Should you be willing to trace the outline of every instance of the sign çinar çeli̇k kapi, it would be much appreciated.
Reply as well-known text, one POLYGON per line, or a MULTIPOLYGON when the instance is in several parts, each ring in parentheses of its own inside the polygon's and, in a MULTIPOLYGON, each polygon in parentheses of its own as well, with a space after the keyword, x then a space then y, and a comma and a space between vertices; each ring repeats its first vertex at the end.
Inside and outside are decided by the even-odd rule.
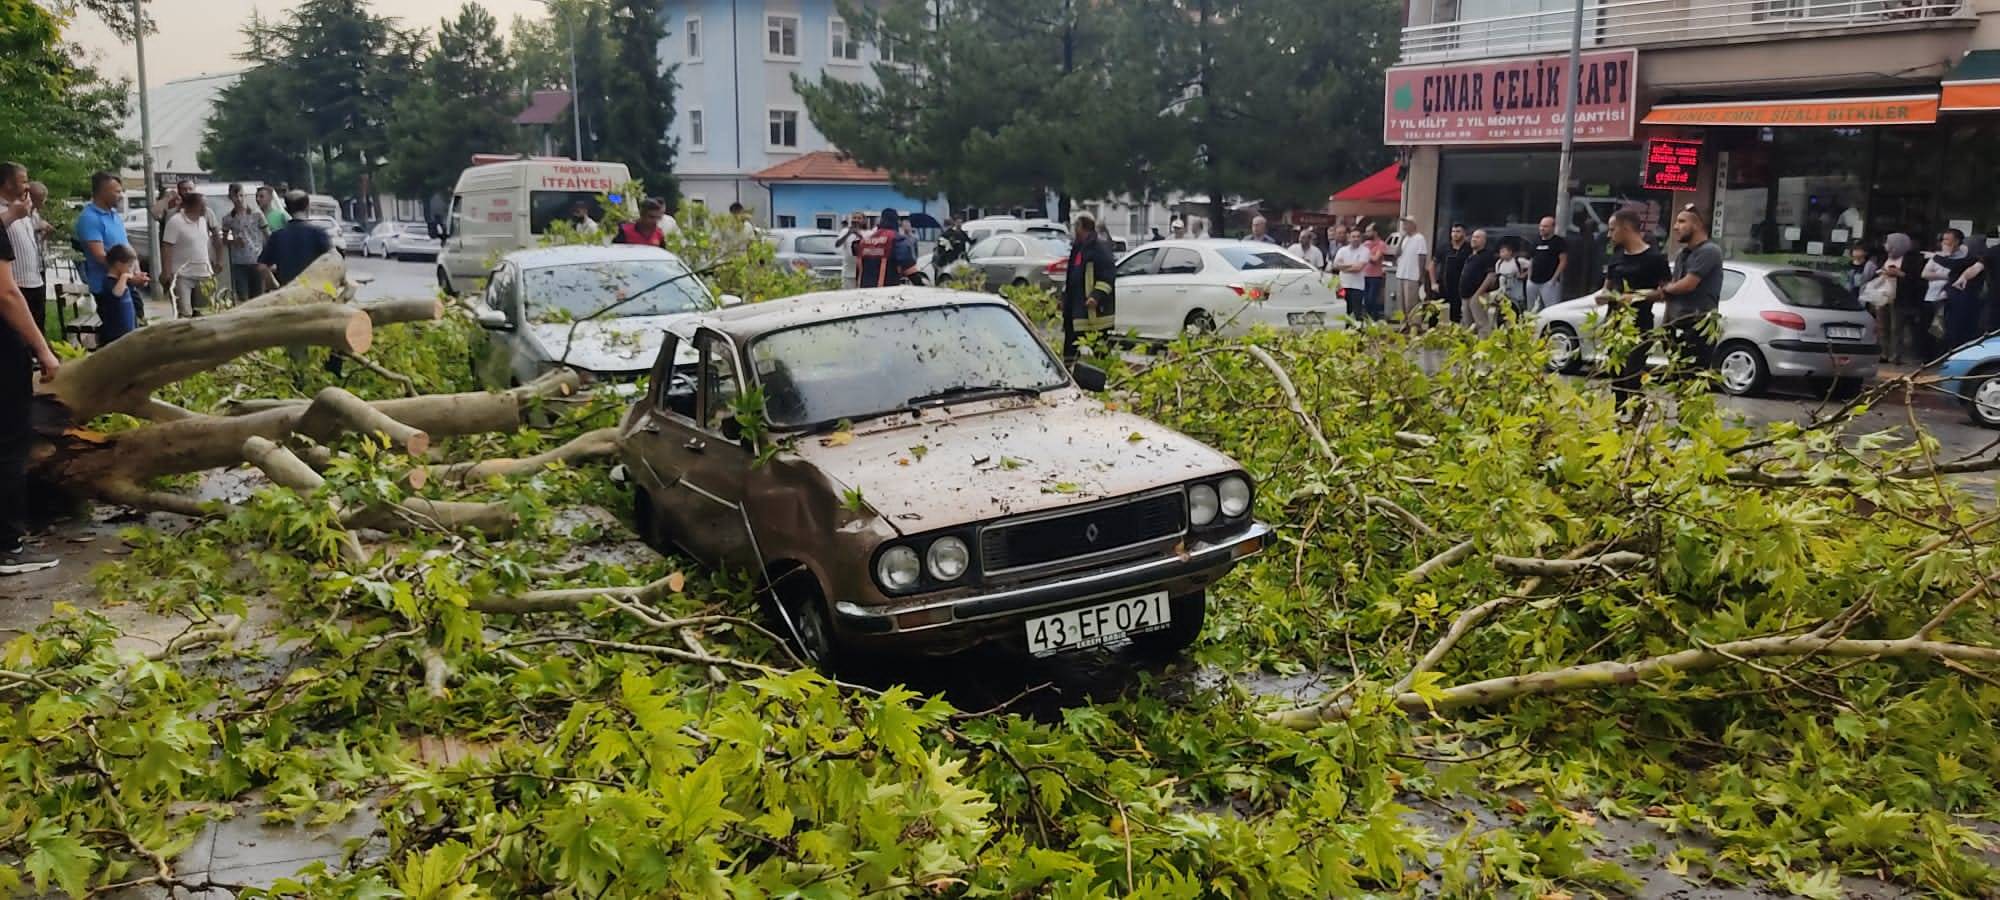
MULTIPOLYGON (((1567 53, 1540 57, 1390 68, 1385 75, 1384 143, 1396 145, 1559 143, 1562 139, 1566 84, 1567 53)), ((1586 52, 1580 56, 1575 138, 1587 142, 1620 142, 1632 140, 1636 121, 1636 48, 1586 52)))

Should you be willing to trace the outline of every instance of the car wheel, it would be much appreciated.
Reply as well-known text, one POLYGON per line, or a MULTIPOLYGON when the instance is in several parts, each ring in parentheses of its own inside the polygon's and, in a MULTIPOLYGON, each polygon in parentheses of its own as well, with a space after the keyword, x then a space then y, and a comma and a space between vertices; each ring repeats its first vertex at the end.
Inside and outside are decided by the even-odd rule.
POLYGON ((1012 286, 1019 288, 1029 287, 1030 283, 1025 277, 1016 277, 1012 282, 1012 286))
POLYGON ((1190 312, 1184 320, 1184 331, 1189 334, 1212 334, 1218 329, 1212 316, 1204 310, 1197 309, 1190 312))
POLYGON ((1717 366, 1723 391, 1734 396, 1747 396, 1762 392, 1769 379, 1769 370, 1764 358, 1755 345, 1745 341, 1731 341, 1717 350, 1717 366))
POLYGON ((1574 328, 1567 323, 1557 322, 1549 325, 1544 334, 1544 343, 1550 355, 1547 367, 1549 371, 1565 374, 1573 374, 1580 371, 1582 359, 1582 342, 1574 328))
POLYGON ((1176 657, 1199 638, 1205 622, 1206 600, 1204 591, 1171 599, 1172 620, 1167 628, 1132 636, 1133 649, 1140 654, 1159 659, 1176 657))
POLYGON ((803 660, 830 678, 837 677, 844 661, 839 638, 833 628, 827 603, 816 582, 806 573, 800 573, 794 586, 779 593, 779 602, 784 604, 784 612, 791 622, 798 651, 803 660))
POLYGON ((453 288, 447 270, 441 265, 436 268, 436 276, 439 288, 447 295, 456 296, 456 292, 453 288))
POLYGON ((658 516, 649 493, 643 488, 635 487, 633 517, 635 530, 642 542, 663 555, 670 555, 673 551, 673 544, 658 516))
POLYGON ((1968 404, 1968 410, 1974 422, 1990 428, 2000 428, 2000 365, 1989 365, 1971 373, 1970 378, 1979 379, 1972 389, 1968 404))

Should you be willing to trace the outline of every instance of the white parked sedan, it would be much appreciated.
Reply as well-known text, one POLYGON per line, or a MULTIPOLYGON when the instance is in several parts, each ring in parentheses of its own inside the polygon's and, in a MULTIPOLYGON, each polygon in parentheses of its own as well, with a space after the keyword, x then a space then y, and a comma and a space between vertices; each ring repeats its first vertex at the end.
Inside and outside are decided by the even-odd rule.
MULTIPOLYGON (((1718 371, 1720 388, 1733 396, 1760 393, 1775 376, 1830 380, 1838 393, 1851 394, 1876 373, 1880 349, 1873 319, 1848 288, 1825 273, 1782 265, 1731 261, 1724 265, 1720 307, 1721 322, 1709 363, 1718 371)), ((1536 327, 1551 351, 1550 368, 1573 373, 1604 360, 1594 331, 1605 316, 1594 293, 1543 309, 1537 316, 1536 327)), ((1655 304, 1656 322, 1663 313, 1663 304, 1655 304)), ((1656 354, 1651 363, 1664 365, 1664 358, 1656 354)))
POLYGON ((1322 272, 1275 245, 1222 239, 1190 239, 1152 242, 1130 252, 1118 264, 1116 286, 1116 328, 1145 338, 1168 339, 1187 331, 1241 334, 1261 325, 1276 328, 1345 328, 1346 309, 1322 272))
POLYGON ((421 257, 435 259, 440 251, 440 241, 430 233, 427 224, 412 222, 381 222, 371 231, 363 243, 363 256, 381 256, 393 259, 404 259, 421 257))

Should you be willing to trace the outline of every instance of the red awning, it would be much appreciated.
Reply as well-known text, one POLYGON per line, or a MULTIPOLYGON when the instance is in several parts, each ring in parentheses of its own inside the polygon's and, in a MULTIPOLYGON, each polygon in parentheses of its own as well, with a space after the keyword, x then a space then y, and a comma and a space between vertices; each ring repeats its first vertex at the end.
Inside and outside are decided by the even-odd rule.
POLYGON ((1332 195, 1331 200, 1367 203, 1399 203, 1401 199, 1401 183, 1397 176, 1398 164, 1392 164, 1332 195))

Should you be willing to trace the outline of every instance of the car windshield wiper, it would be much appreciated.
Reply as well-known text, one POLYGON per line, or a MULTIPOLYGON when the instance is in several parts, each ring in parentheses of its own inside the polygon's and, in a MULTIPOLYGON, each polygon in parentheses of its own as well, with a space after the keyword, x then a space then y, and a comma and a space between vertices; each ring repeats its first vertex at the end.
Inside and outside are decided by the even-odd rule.
POLYGON ((1002 395, 1039 396, 1043 389, 1038 388, 1010 386, 1003 384, 986 384, 984 385, 960 385, 913 397, 905 401, 905 407, 914 407, 926 404, 965 398, 980 395, 1002 395))

